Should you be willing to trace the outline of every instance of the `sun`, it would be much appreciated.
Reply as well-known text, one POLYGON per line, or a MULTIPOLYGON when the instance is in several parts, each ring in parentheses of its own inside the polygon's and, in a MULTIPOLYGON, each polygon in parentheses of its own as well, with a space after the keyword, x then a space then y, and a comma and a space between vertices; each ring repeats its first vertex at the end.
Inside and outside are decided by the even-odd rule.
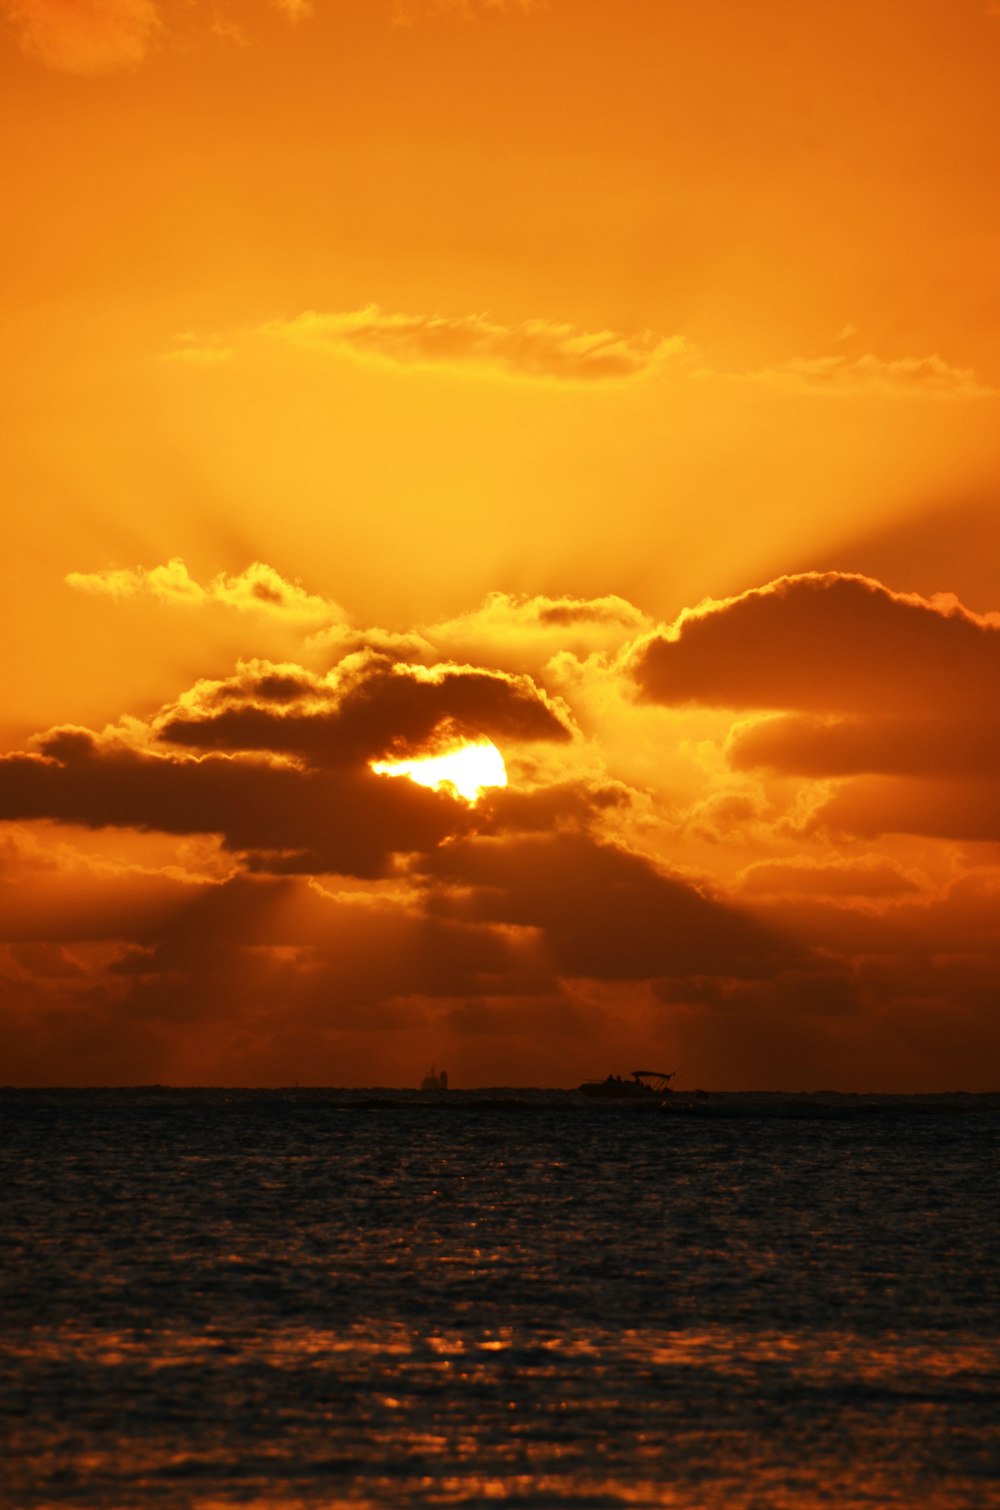
POLYGON ((502 754, 489 739, 464 744, 440 754, 399 761, 376 761, 371 763, 371 769, 378 774, 393 776, 406 776, 418 784, 434 789, 450 787, 471 805, 477 801, 485 789, 507 786, 507 774, 502 754))

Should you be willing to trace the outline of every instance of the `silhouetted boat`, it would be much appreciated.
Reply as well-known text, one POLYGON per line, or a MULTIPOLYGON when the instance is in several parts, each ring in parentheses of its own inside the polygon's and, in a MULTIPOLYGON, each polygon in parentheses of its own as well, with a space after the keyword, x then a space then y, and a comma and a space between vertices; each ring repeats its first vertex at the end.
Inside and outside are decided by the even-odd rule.
POLYGON ((446 1091, 448 1087, 448 1076, 445 1070, 436 1073, 433 1065, 431 1070, 421 1081, 421 1091, 446 1091))
POLYGON ((617 1075, 609 1075, 603 1080, 587 1080, 578 1087, 581 1093, 593 1098, 615 1100, 654 1100, 662 1098, 671 1092, 670 1082, 676 1072, 637 1070, 630 1072, 632 1078, 624 1079, 617 1075))

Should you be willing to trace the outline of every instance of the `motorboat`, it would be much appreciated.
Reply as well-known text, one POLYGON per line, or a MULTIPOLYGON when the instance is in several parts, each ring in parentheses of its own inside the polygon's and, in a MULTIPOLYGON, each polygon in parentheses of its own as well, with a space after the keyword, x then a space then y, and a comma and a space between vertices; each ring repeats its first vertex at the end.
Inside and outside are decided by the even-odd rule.
POLYGON ((580 1092, 588 1097, 611 1100, 654 1100, 661 1099, 671 1092, 671 1082, 676 1072, 668 1072, 644 1070, 633 1070, 628 1079, 612 1073, 603 1080, 587 1080, 579 1086, 580 1092))

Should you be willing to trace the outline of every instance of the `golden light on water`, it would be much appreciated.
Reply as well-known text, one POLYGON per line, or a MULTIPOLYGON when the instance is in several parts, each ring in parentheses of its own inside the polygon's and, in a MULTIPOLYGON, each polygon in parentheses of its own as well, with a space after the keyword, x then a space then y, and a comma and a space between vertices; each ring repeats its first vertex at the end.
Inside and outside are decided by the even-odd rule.
POLYGON ((449 786, 459 795, 471 804, 475 803, 485 789, 507 786, 507 773, 501 753, 490 740, 483 740, 463 745, 442 754, 399 761, 378 761, 370 763, 372 770, 379 774, 394 776, 406 776, 418 784, 437 790, 449 786))

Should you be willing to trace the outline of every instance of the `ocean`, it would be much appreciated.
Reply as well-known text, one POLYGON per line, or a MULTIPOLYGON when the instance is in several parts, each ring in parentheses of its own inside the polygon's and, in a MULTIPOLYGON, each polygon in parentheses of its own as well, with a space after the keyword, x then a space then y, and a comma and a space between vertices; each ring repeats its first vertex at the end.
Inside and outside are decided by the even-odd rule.
POLYGON ((338 1507, 749 1507, 986 1507, 1000 1503, 1000 1097, 690 1097, 659 1107, 590 1103, 568 1092, 451 1092, 437 1098, 391 1092, 171 1090, 0 1091, 0 1505, 104 1510, 338 1507))

